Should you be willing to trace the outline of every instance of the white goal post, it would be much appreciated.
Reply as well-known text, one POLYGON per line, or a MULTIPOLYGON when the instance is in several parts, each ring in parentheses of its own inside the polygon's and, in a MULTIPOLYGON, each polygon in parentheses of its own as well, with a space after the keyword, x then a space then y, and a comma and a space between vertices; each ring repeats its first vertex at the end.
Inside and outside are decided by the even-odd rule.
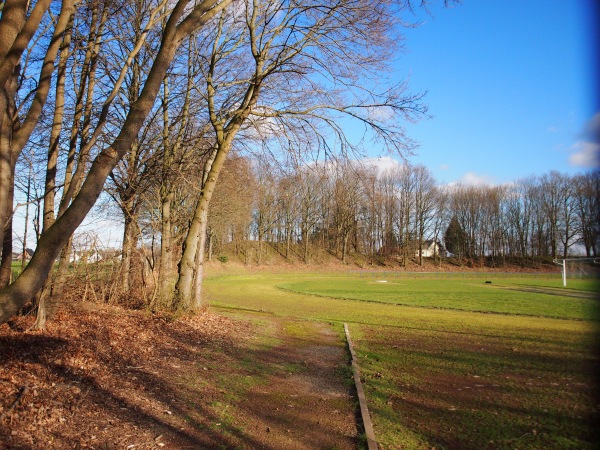
MULTIPOLYGON (((578 276, 582 278, 584 274, 591 277, 597 276, 599 267, 600 269, 600 257, 595 258, 564 258, 562 259, 558 258, 553 260, 553 262, 562 267, 562 281, 563 287, 567 287, 567 278, 568 268, 573 267, 578 267, 578 276), (594 270, 586 270, 591 267, 594 270)), ((575 271, 571 271, 570 273, 575 273, 575 271)))

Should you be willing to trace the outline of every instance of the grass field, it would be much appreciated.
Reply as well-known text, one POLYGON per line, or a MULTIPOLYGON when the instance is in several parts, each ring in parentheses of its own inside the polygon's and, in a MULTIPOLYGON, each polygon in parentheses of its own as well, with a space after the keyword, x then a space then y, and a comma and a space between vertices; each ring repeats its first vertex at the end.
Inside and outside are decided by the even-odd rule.
POLYGON ((305 294, 324 296, 336 298, 393 304, 398 305, 451 309, 471 311, 576 319, 594 319, 596 300, 592 289, 598 285, 593 280, 578 280, 567 289, 560 288, 554 280, 511 278, 500 279, 495 284, 491 280, 471 279, 429 279, 425 278, 411 279, 347 279, 326 278, 315 280, 305 280, 293 283, 281 284, 281 288, 305 294))
POLYGON ((334 323, 341 331, 342 323, 348 323, 356 346, 377 440, 382 448, 437 449, 530 448, 576 449, 596 448, 597 436, 589 419, 597 412, 594 389, 597 355, 594 351, 598 328, 596 303, 597 283, 589 281, 571 282, 568 289, 561 288, 559 278, 489 276, 485 279, 479 276, 441 279, 433 275, 387 279, 380 277, 310 274, 210 276, 204 285, 210 304, 234 315, 244 315, 244 310, 259 311, 283 317, 334 323))

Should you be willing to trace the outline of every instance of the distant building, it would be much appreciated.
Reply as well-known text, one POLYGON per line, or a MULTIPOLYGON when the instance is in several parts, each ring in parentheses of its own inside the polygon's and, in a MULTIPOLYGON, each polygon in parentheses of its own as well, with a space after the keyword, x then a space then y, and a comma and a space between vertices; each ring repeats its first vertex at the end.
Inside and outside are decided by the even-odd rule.
POLYGON ((27 248, 24 253, 22 252, 17 254, 13 254, 13 260, 16 261, 22 261, 24 256, 26 261, 29 261, 32 257, 34 253, 35 252, 31 249, 27 248))
MULTIPOLYGON (((421 250, 422 257, 444 256, 446 255, 446 251, 442 245, 438 242, 433 240, 427 240, 422 243, 421 250)), ((417 249, 415 256, 419 257, 419 252, 417 249)))

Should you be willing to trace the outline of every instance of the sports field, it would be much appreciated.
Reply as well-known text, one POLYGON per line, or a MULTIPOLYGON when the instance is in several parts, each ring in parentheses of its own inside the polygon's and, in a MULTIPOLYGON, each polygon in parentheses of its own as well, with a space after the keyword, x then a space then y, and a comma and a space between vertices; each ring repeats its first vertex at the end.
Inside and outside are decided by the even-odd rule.
POLYGON ((559 276, 485 275, 441 276, 437 274, 401 275, 390 273, 358 273, 354 274, 268 274, 211 277, 206 280, 206 292, 211 306, 242 316, 245 310, 258 311, 284 317, 331 323, 342 334, 342 323, 348 323, 355 344, 377 440, 382 448, 430 449, 434 448, 536 448, 595 448, 598 437, 590 421, 597 412, 594 393, 597 359, 594 347, 598 330, 597 302, 598 282, 594 280, 574 280, 564 289, 559 276))

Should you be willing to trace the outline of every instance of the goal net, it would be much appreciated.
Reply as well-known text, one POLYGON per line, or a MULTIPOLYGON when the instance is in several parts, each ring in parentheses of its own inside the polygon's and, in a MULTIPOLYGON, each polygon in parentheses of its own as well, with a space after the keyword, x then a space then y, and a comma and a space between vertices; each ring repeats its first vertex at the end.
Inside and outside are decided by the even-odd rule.
POLYGON ((583 279, 600 278, 600 257, 595 258, 577 258, 555 259, 554 263, 561 266, 563 286, 567 287, 567 279, 583 279))

